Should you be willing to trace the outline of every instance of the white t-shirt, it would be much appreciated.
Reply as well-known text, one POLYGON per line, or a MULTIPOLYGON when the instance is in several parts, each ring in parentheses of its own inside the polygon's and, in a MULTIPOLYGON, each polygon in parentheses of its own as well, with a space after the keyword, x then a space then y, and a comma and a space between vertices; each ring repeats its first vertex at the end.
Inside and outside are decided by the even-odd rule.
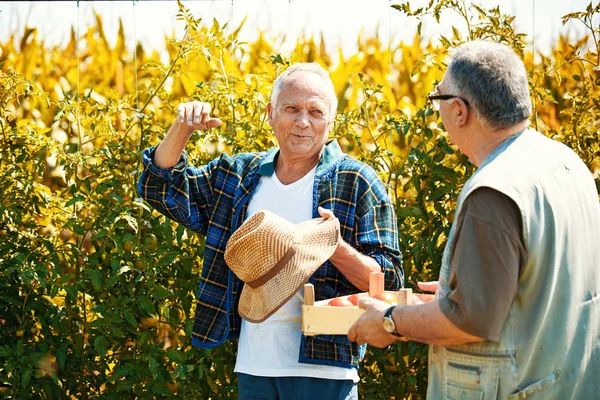
MULTIPOLYGON (((278 377, 288 376, 310 377, 340 380, 352 379, 355 383, 359 381, 357 369, 298 363, 301 335, 301 320, 302 290, 266 320, 257 324, 242 320, 235 372, 257 376, 278 377)), ((254 195, 248 204, 247 219, 257 212, 265 209, 295 224, 312 219, 314 178, 316 167, 301 179, 289 185, 282 184, 275 174, 261 177, 254 195)))

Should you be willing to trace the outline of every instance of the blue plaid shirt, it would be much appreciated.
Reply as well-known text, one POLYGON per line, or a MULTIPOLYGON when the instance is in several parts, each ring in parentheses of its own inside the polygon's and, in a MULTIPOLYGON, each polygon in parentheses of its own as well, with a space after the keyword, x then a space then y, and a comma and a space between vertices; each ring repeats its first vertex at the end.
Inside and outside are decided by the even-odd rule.
MULTIPOLYGON (((226 244, 232 234, 246 219, 247 206, 261 176, 273 175, 278 148, 258 153, 243 153, 230 156, 224 154, 201 168, 187 167, 187 153, 183 154, 178 164, 169 169, 161 169, 153 164, 155 148, 148 148, 143 155, 144 168, 138 184, 138 192, 150 205, 168 217, 196 232, 206 236, 205 253, 197 300, 192 342, 196 346, 208 348, 222 344, 225 340, 239 337, 241 319, 237 311, 237 305, 243 284, 226 265, 224 258, 226 244)), ((360 252, 373 258, 380 264, 385 275, 385 285, 387 290, 397 290, 403 285, 403 279, 394 208, 380 179, 372 168, 344 154, 335 140, 327 144, 316 170, 313 194, 313 217, 319 217, 317 206, 330 209, 339 220, 343 238, 360 252)), ((355 368, 364 355, 365 347, 350 342, 342 335, 302 337, 299 362, 355 368)), ((315 299, 319 300, 359 292, 328 260, 309 278, 315 289, 315 299)))

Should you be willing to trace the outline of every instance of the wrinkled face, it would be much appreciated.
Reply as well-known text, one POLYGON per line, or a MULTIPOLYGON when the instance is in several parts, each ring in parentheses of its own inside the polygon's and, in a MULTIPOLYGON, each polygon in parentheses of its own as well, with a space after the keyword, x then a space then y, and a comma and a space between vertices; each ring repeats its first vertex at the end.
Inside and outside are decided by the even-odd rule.
POLYGON ((281 150, 282 155, 287 158, 300 159, 310 159, 320 154, 326 142, 333 123, 333 117, 330 111, 330 101, 322 88, 324 83, 321 77, 313 73, 307 72, 297 72, 289 77, 284 84, 277 100, 277 109, 273 109, 270 103, 268 109, 269 122, 273 129, 281 150))

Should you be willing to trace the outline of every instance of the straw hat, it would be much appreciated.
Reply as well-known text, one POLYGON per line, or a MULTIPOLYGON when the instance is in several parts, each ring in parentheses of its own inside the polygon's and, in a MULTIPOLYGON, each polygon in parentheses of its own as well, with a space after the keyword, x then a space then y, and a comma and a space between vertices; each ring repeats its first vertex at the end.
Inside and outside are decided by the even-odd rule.
POLYGON ((326 219, 318 218, 306 221, 296 225, 266 210, 261 210, 248 219, 240 228, 233 233, 226 246, 225 259, 228 265, 238 278, 245 282, 240 297, 238 310, 241 317, 253 323, 262 322, 274 313, 293 296, 308 281, 310 277, 334 252, 338 245, 339 231, 339 220, 335 218, 326 219))

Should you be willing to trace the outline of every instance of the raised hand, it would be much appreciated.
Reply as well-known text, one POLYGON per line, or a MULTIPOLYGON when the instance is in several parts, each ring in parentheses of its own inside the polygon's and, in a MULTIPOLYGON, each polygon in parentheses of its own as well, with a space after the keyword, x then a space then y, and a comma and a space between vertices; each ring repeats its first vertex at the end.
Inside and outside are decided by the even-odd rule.
POLYGON ((220 126, 222 123, 220 119, 211 117, 211 108, 210 104, 202 102, 194 101, 195 102, 181 103, 177 109, 177 117, 174 126, 177 124, 178 128, 189 134, 195 130, 206 130, 220 126))
POLYGON ((178 163, 182 153, 193 131, 198 130, 207 130, 222 125, 221 119, 210 117, 211 109, 210 104, 202 102, 195 101, 179 104, 177 111, 177 116, 168 133, 155 151, 154 160, 154 164, 160 168, 170 168, 174 166, 178 163))

